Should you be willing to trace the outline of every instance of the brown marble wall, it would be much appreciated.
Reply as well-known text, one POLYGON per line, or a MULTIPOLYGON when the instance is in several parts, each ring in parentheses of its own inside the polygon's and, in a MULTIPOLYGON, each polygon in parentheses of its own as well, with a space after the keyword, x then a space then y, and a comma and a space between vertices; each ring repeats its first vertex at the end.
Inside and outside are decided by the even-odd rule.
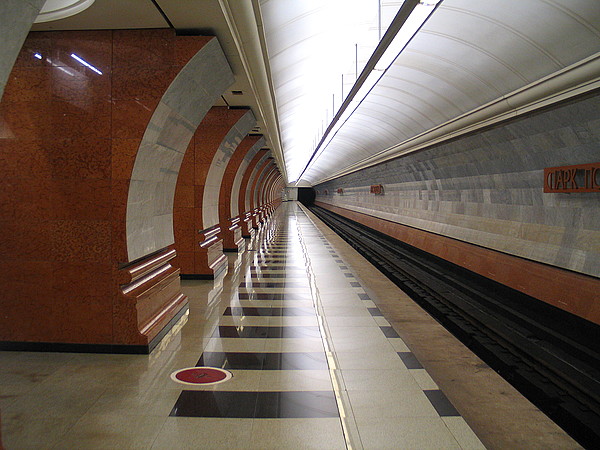
POLYGON ((232 156, 226 168, 221 185, 219 200, 219 215, 220 225, 222 232, 224 248, 227 250, 240 249, 242 240, 241 229, 239 222, 239 218, 230 218, 231 212, 232 189, 237 172, 242 162, 250 150, 261 140, 262 136, 258 135, 252 135, 246 137, 240 144, 232 156), (231 219, 235 219, 235 223, 232 223, 231 219))
POLYGON ((276 168, 270 175, 262 189, 262 196, 261 200, 263 204, 270 203, 273 199, 271 196, 271 190, 276 179, 279 174, 279 170, 276 168))
POLYGON ((276 177, 278 173, 278 169, 275 165, 267 174, 266 174, 261 183, 257 188, 258 190, 258 205, 261 210, 261 214, 260 221, 263 222, 269 217, 273 210, 273 206, 269 199, 269 193, 271 185, 273 181, 276 177))
POLYGON ((248 112, 244 109, 229 109, 225 107, 213 107, 204 118, 197 130, 187 151, 182 163, 175 193, 174 218, 174 230, 177 254, 174 264, 181 269, 181 274, 202 275, 210 275, 211 271, 207 260, 207 251, 200 246, 203 237, 197 232, 204 229, 202 214, 202 201, 204 193, 204 188, 209 170, 215 154, 226 136, 239 120, 248 112))
POLYGON ((262 163, 258 164, 255 172, 249 183, 249 188, 247 206, 249 206, 248 211, 251 212, 251 218, 250 223, 252 228, 258 229, 260 223, 261 213, 258 202, 257 191, 264 176, 273 165, 273 158, 269 157, 262 163))
POLYGON ((600 288, 600 280, 595 278, 502 253, 460 241, 402 225, 382 219, 317 201, 317 205, 374 229, 434 255, 466 268, 481 275, 511 287, 524 293, 595 323, 600 324, 600 310, 598 299, 600 288))
POLYGON ((0 191, 1 225, 0 285, 2 289, 0 324, 0 341, 20 341, 107 344, 139 344, 140 335, 134 330, 115 339, 120 322, 118 303, 120 294, 119 266, 127 261, 125 221, 128 188, 136 153, 149 119, 165 90, 188 60, 212 38, 208 37, 176 37, 172 30, 32 32, 26 41, 10 76, 0 108, 0 160, 3 168, 0 191), (86 67, 71 55, 76 55, 95 68, 86 67))
POLYGON ((238 200, 238 211, 240 212, 240 216, 245 218, 241 221, 242 231, 242 235, 245 237, 251 237, 252 233, 251 231, 252 227, 250 214, 251 210, 246 207, 246 198, 249 187, 250 178, 259 163, 265 156, 268 152, 268 150, 260 150, 251 161, 246 170, 242 179, 238 200))

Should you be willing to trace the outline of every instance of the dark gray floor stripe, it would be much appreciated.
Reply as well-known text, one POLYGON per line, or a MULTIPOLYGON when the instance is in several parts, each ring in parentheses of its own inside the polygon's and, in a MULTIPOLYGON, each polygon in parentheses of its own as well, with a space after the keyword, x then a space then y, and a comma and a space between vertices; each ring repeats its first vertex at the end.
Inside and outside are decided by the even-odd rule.
POLYGON ((407 369, 423 369, 423 367, 416 357, 412 352, 398 352, 399 357, 400 357, 407 369))
POLYGON ((460 416, 460 413, 456 410, 452 404, 441 390, 424 390, 425 394, 439 415, 443 417, 452 416, 460 416))
POLYGON ((400 337, 396 331, 392 326, 380 326, 380 328, 384 334, 387 338, 400 338, 400 337))

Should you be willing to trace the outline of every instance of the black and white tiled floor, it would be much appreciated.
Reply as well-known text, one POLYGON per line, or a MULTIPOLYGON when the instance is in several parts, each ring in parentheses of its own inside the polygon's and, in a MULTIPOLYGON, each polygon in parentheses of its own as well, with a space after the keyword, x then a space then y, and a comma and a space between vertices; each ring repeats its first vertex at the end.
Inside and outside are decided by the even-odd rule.
POLYGON ((361 284, 359 269, 346 264, 298 205, 288 202, 281 207, 243 255, 230 255, 230 271, 223 281, 183 281, 184 291, 190 298, 190 311, 151 356, 135 355, 16 354, 0 356, 0 363, 11 370, 9 375, 0 374, 3 390, 7 385, 13 396, 0 396, 4 442, 7 448, 230 448, 261 449, 336 448, 371 449, 393 448, 472 449, 484 447, 388 322, 361 284), (220 384, 191 386, 178 384, 169 377, 175 370, 196 366, 226 368, 234 377, 220 384), (20 376, 22 366, 38 377, 20 376))
MULTIPOLYGON (((272 234, 261 242, 256 242, 251 261, 214 328, 197 365, 219 367, 232 371, 234 380, 243 378, 242 383, 228 382, 202 390, 183 390, 171 412, 171 416, 192 418, 232 420, 251 419, 254 426, 304 430, 304 436, 282 436, 274 448, 322 447, 328 448, 483 448, 476 437, 387 321, 358 281, 350 267, 344 263, 299 207, 288 203, 286 212, 272 220, 272 234), (329 431, 315 438, 318 423, 329 431)), ((251 441, 246 445, 260 447, 261 443, 251 441)))

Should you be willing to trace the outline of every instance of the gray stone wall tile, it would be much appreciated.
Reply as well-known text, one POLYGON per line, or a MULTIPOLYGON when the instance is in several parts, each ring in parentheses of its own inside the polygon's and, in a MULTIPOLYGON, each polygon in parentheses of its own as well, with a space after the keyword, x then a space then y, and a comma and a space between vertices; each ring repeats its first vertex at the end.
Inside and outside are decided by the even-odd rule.
POLYGON ((600 196, 596 194, 543 194, 543 167, 597 162, 600 146, 600 95, 595 95, 547 110, 493 128, 396 159, 316 186, 322 193, 325 188, 332 194, 341 186, 344 190, 344 195, 317 196, 318 200, 523 257, 596 276, 600 275, 600 196), (385 195, 376 197, 369 193, 369 185, 384 184, 385 195))

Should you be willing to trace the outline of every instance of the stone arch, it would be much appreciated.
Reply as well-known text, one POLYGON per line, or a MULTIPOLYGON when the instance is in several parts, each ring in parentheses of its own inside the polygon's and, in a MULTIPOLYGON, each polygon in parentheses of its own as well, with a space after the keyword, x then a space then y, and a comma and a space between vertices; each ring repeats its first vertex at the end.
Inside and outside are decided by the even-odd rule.
POLYGON ((231 157, 244 138, 256 124, 256 120, 251 110, 248 110, 231 129, 229 133, 225 136, 213 158, 206 179, 202 203, 203 228, 207 228, 215 225, 219 223, 219 196, 224 174, 228 163, 231 157))
POLYGON ((183 68, 167 89, 154 112, 144 134, 137 152, 128 193, 126 219, 126 236, 128 261, 133 261, 174 244, 173 221, 173 211, 174 195, 181 162, 196 129, 208 111, 222 92, 234 82, 233 74, 221 49, 216 38, 213 38, 196 53, 183 68))

